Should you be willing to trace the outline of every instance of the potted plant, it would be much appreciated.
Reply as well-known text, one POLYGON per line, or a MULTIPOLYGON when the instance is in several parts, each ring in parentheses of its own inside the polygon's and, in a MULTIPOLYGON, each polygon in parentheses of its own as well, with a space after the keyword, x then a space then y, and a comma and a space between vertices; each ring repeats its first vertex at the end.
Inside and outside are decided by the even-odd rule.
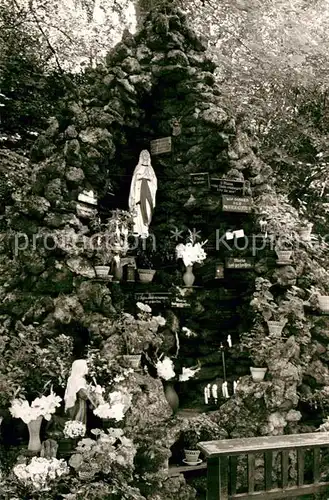
POLYGON ((310 293, 309 302, 311 306, 318 308, 324 314, 329 314, 329 295, 325 295, 325 293, 324 288, 322 288, 311 286, 312 287, 308 290, 310 293))
POLYGON ((255 279, 255 287, 256 289, 253 295, 253 298, 250 303, 254 310, 259 313, 266 322, 267 323, 270 335, 276 336, 280 336, 284 327, 287 322, 285 308, 275 302, 274 297, 270 290, 273 285, 268 279, 260 278, 261 277, 255 279))
POLYGON ((271 359, 274 349, 278 349, 282 343, 281 339, 265 336, 261 328, 262 327, 256 327, 251 332, 245 333, 241 336, 241 345, 248 353, 253 362, 253 365, 250 370, 253 381, 258 382, 263 381, 267 370, 267 362, 271 359))
POLYGON ((154 269, 154 252, 140 249, 138 249, 137 254, 137 269, 139 280, 143 283, 150 283, 153 279, 156 272, 154 269))
POLYGON ((109 279, 110 266, 109 263, 111 260, 111 252, 107 249, 102 237, 99 237, 99 240, 97 241, 96 256, 96 260, 97 264, 94 266, 97 277, 105 279, 109 279))
POLYGON ((305 242, 307 242, 311 241, 311 235, 313 227, 313 223, 306 223, 306 224, 301 226, 299 229, 299 235, 301 240, 305 242))
POLYGON ((201 441, 201 431, 194 426, 188 430, 183 432, 184 447, 185 459, 182 461, 188 465, 197 465, 203 461, 199 458, 200 454, 200 450, 197 448, 197 444, 201 441))
POLYGON ((136 368, 140 366, 141 357, 142 353, 148 349, 151 344, 155 347, 159 347, 162 341, 160 337, 157 333, 159 326, 163 326, 166 321, 162 316, 152 316, 152 310, 148 305, 138 302, 136 303, 138 311, 136 317, 128 313, 122 313, 116 322, 116 328, 122 340, 125 353, 124 358, 131 367, 136 368))

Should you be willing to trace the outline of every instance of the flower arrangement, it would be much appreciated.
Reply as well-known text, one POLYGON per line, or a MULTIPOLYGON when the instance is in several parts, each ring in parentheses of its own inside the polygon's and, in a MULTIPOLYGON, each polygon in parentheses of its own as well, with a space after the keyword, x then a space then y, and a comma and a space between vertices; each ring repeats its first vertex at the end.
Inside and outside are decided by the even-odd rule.
POLYGON ((63 431, 64 436, 67 438, 75 439, 76 438, 85 436, 86 432, 86 425, 81 422, 73 420, 74 421, 70 420, 65 423, 65 425, 63 431))
POLYGON ((119 421, 123 420, 125 414, 131 405, 132 400, 130 395, 125 391, 120 391, 109 392, 108 398, 109 402, 106 402, 103 398, 103 401, 93 410, 94 414, 100 418, 105 419, 114 419, 119 422, 119 421))
POLYGON ((255 329, 250 332, 242 334, 241 337, 241 345, 248 353, 254 364, 254 367, 261 368, 267 367, 268 361, 273 360, 273 356, 279 357, 284 343, 281 337, 275 337, 265 336, 263 332, 259 329, 255 329))
POLYGON ((187 244, 178 244, 176 247, 176 258, 179 259, 179 258, 183 259, 184 264, 186 267, 194 264, 195 263, 201 263, 205 260, 207 255, 203 248, 203 247, 207 242, 208 240, 198 243, 196 242, 196 238, 193 233, 189 229, 189 236, 187 244))
POLYGON ((27 325, 20 324, 17 328, 17 333, 9 332, 2 336, 0 342, 0 351, 3 342, 4 348, 0 356, 0 406, 5 407, 9 406, 18 393, 31 401, 52 384, 54 388, 64 387, 72 365, 73 338, 62 334, 45 341, 47 334, 41 325, 27 325))
POLYGON ((132 480, 132 473, 134 469, 134 459, 136 451, 132 441, 124 436, 122 429, 109 428, 107 433, 99 429, 92 429, 92 433, 97 439, 85 438, 79 442, 74 454, 70 458, 69 465, 74 468, 79 478, 85 480, 89 481, 101 473, 118 480, 118 475, 122 476, 121 480, 126 482, 132 480))
POLYGON ((157 362, 155 366, 156 366, 157 373, 159 377, 167 381, 175 377, 174 365, 172 360, 168 357, 165 357, 161 360, 160 358, 157 362))
POLYGON ((147 305, 137 301, 136 305, 138 310, 136 319, 133 315, 126 313, 122 313, 116 322, 115 329, 119 332, 124 343, 125 349, 127 354, 139 354, 146 350, 151 344, 155 347, 159 347, 161 345, 162 341, 161 337, 157 334, 159 327, 165 325, 166 321, 162 316, 152 316, 152 309, 147 305))
POLYGON ((179 381, 182 382, 188 381, 189 379, 194 377, 198 371, 199 372, 201 369, 201 367, 195 368, 189 368, 183 367, 182 370, 182 374, 179 375, 179 381))
MULTIPOLYGON (((159 358, 155 366, 156 368, 158 377, 163 379, 167 381, 173 379, 176 375, 174 368, 174 363, 169 357, 165 356, 163 359, 159 358)), ((181 383, 189 380, 189 379, 195 377, 196 373, 200 371, 201 367, 190 368, 182 367, 182 374, 179 375, 178 379, 181 383)))
POLYGON ((37 491, 45 491, 50 490, 50 482, 61 476, 69 473, 69 468, 65 460, 53 458, 49 459, 40 457, 33 457, 29 464, 19 464, 14 467, 13 471, 18 480, 28 487, 30 486, 37 491))
POLYGON ((56 412, 56 408, 60 406, 61 398, 55 394, 51 391, 48 396, 41 396, 40 398, 36 398, 30 405, 26 399, 20 398, 13 400, 10 408, 10 412, 14 418, 20 418, 27 424, 32 421, 37 419, 40 415, 49 421, 51 419, 51 415, 56 412))

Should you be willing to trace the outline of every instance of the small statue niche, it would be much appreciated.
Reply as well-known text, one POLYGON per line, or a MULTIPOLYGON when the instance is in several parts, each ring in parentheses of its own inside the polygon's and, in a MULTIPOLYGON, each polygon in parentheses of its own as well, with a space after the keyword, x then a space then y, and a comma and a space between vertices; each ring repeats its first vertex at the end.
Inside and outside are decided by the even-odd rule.
POLYGON ((174 117, 171 121, 170 123, 172 128, 172 136, 179 136, 181 133, 181 127, 182 129, 181 122, 181 117, 178 118, 174 117))

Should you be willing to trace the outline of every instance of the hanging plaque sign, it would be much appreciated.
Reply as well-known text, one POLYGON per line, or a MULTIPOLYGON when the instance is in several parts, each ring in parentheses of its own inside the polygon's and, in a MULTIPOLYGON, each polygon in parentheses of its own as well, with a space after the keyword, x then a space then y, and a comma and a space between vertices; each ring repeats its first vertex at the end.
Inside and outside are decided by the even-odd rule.
POLYGON ((245 190, 245 182, 242 180, 234 180, 222 178, 210 178, 210 184, 212 191, 213 191, 225 194, 230 194, 243 195, 245 190))
POLYGON ((144 303, 150 305, 160 304, 164 304, 169 302, 170 296, 169 292, 151 292, 149 293, 136 293, 135 296, 136 301, 144 303))
POLYGON ((170 137, 164 137, 166 138, 157 139, 150 142, 150 147, 152 156, 153 155, 155 155, 163 153, 171 152, 172 146, 172 138, 170 137))
POLYGON ((226 195, 222 195, 222 211, 227 212, 231 212, 250 213, 252 210, 252 199, 249 197, 239 197, 226 195))
POLYGON ((226 259, 225 266, 228 269, 250 269, 254 267, 254 261, 252 257, 244 257, 238 258, 232 257, 226 259))
POLYGON ((175 308, 187 308, 191 307, 191 305, 186 299, 182 299, 182 298, 177 297, 171 302, 171 306, 175 308))
POLYGON ((208 188, 210 187, 210 182, 209 173, 207 172, 204 172, 200 173, 190 173, 190 182, 191 186, 205 187, 208 188))

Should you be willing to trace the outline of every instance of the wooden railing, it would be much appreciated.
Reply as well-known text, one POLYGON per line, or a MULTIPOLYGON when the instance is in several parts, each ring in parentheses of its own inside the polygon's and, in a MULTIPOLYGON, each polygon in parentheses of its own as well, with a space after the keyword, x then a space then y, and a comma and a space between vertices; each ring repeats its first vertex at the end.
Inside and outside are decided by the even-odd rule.
POLYGON ((246 500, 256 499, 261 500, 266 499, 270 500, 309 495, 326 491, 329 495, 329 482, 320 482, 321 448, 329 447, 329 432, 301 434, 237 439, 203 442, 197 445, 207 458, 207 500, 225 500, 229 499, 246 500), (247 455, 247 492, 237 492, 237 469, 238 457, 242 455, 247 455), (256 490, 255 479, 255 457, 260 454, 264 456, 264 478, 262 491, 256 490), (288 484, 289 452, 296 451, 297 457, 296 484, 288 484), (305 484, 305 450, 312 450, 312 476, 310 484, 305 484), (281 457, 281 466, 279 470, 279 481, 272 485, 273 461, 273 456, 279 453, 281 457))

